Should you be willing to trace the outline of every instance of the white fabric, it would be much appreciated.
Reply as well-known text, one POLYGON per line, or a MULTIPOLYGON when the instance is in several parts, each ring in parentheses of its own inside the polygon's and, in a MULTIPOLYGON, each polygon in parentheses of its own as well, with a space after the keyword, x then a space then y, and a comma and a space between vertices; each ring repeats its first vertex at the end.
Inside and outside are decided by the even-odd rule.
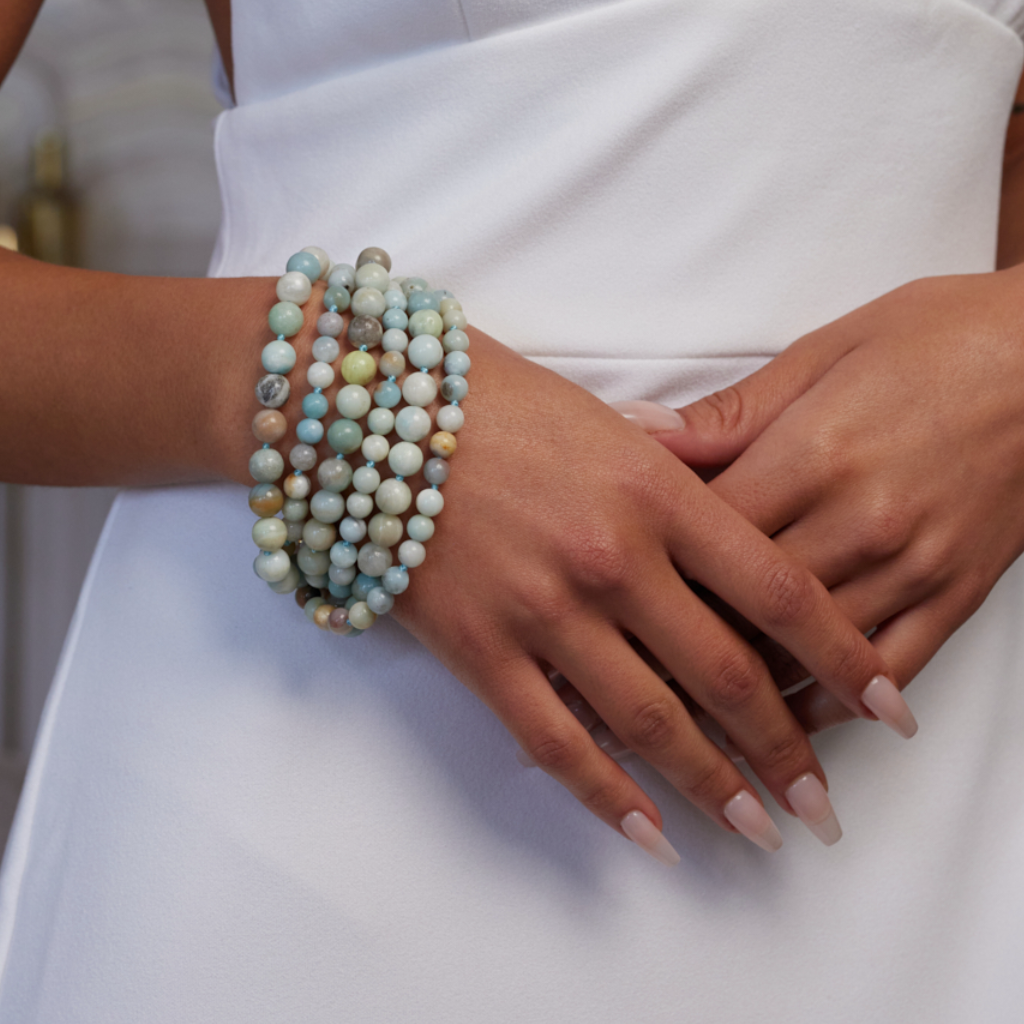
MULTIPOLYGON (((683 862, 670 872, 601 825, 544 775, 518 768, 512 741, 475 699, 392 621, 351 643, 315 632, 294 607, 246 577, 252 554, 244 489, 225 485, 124 493, 105 529, 61 662, 0 881, 1 1024, 164 1022, 679 1022, 1019 1022, 1024 1001, 1022 748, 1024 569, 1018 564, 912 687, 921 733, 907 745, 879 725, 857 723, 817 740, 846 837, 830 850, 776 809, 787 845, 773 858, 716 828, 636 761, 683 862)), ((952 0, 622 0, 606 3, 381 3, 367 6, 245 0, 233 14, 238 108, 220 116, 216 142, 226 211, 213 274, 276 273, 289 252, 313 241, 341 260, 372 243, 464 297, 475 323, 605 397, 684 401, 740 378, 797 335, 914 276, 992 268, 1001 143, 1022 57, 1019 2, 976 6, 952 0)))

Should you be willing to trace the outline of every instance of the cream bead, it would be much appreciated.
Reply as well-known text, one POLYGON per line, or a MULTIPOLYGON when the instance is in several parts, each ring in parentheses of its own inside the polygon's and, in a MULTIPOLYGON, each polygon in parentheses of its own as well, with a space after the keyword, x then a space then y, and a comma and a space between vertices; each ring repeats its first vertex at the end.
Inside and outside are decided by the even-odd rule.
POLYGON ((402 441, 417 442, 428 436, 432 428, 431 418, 425 410, 416 406, 407 406, 398 413, 395 419, 395 429, 402 441))
POLYGON ((381 481, 380 474, 376 468, 368 467, 364 466, 356 469, 353 478, 353 485, 357 492, 363 495, 369 495, 374 493, 379 486, 381 481))
POLYGON ((287 527, 283 520, 276 518, 262 518, 255 523, 252 529, 252 537, 258 548, 264 551, 276 551, 283 547, 287 539, 287 527))
POLYGON ((296 499, 307 499, 311 490, 311 482, 309 477, 304 474, 300 475, 292 474, 285 478, 283 486, 284 491, 289 498, 296 499))
POLYGON ((333 367, 329 363, 317 361, 311 364, 307 371, 307 382, 311 388, 328 388, 334 383, 335 377, 335 372, 333 367))
POLYGON ((442 319, 445 330, 449 330, 453 328, 464 330, 467 326, 468 322, 464 313, 460 310, 451 309, 442 313, 442 319))
POLYGON ((405 477, 413 476, 421 469, 423 462, 423 453, 417 445, 406 441, 402 441, 392 447, 388 457, 389 466, 395 474, 405 477))
POLYGON ((341 523, 339 527, 339 532, 343 540, 348 543, 356 544, 363 540, 366 535, 367 526, 361 519, 350 517, 346 517, 341 523))
POLYGON ((364 288, 374 288, 383 294, 390 289, 390 277, 387 270, 377 262, 369 262, 357 267, 355 274, 355 282, 357 289, 364 288))
POLYGON ((337 530, 333 524, 323 523, 315 519, 308 519, 304 525, 303 532, 303 542, 313 551, 328 551, 337 539, 337 530))
POLYGON ((349 624, 358 629, 363 630, 370 628, 375 622, 377 617, 369 608, 365 601, 361 601, 354 604, 348 611, 349 624))
POLYGON ((350 516, 356 519, 365 519, 372 513, 374 505, 373 499, 370 495, 363 493, 357 492, 349 495, 346 502, 346 507, 350 516))
POLYGON ((443 317, 448 312, 453 310, 462 311, 461 303, 457 299, 451 298, 442 298, 439 304, 439 310, 443 317))
POLYGON ((426 553, 426 549, 422 543, 412 540, 406 540, 399 546, 398 553, 399 562, 409 568, 415 568, 420 566, 425 559, 426 553))
POLYGON ((294 591, 300 584, 302 580, 298 569, 293 565, 291 565, 286 576, 282 580, 274 582, 267 582, 270 589, 279 594, 285 594, 294 591))
POLYGON ((440 491, 432 488, 420 491, 416 499, 416 505, 417 511, 421 514, 429 517, 433 517, 439 514, 443 509, 444 503, 444 499, 440 491))
POLYGON ((277 298, 281 301, 289 301, 301 306, 310 298, 312 286, 308 277, 300 271, 290 271, 281 276, 277 281, 276 290, 277 298))
POLYGON ((402 386, 402 394, 408 404, 413 406, 426 407, 434 401, 437 395, 437 385, 433 378, 428 374, 420 372, 414 372, 407 376, 402 386))
POLYGON ((375 499, 377 506, 382 512, 396 516, 403 514, 412 506, 412 494, 411 489, 407 483, 390 478, 381 482, 375 493, 375 499))
POLYGON ((364 437, 361 449, 363 455, 368 461, 381 462, 387 458, 390 450, 390 445, 386 438, 378 434, 371 434, 364 437))
POLYGON ((348 420, 358 420, 367 414, 371 408, 372 400, 370 394, 364 386, 356 384, 349 384, 339 390, 335 402, 338 412, 348 420))
POLYGON ((281 550, 266 552, 261 552, 254 561, 254 570, 259 577, 267 582, 272 583, 283 581, 287 576, 291 565, 291 561, 287 553, 281 550))
POLYGON ((362 316, 381 317, 387 308, 383 294, 379 289, 372 287, 361 287, 352 295, 351 308, 354 316, 362 316))
POLYGON ((437 425, 440 430, 455 434, 464 424, 465 417, 461 408, 457 406, 447 405, 441 407, 437 413, 437 425))
POLYGON ((318 260, 321 270, 320 279, 323 280, 327 279, 330 273, 332 265, 329 256, 322 248, 315 246, 307 246, 300 251, 313 255, 318 260))
POLYGON ((403 533, 403 524, 399 516, 382 513, 378 513, 369 520, 368 527, 368 535, 373 543, 385 548, 391 548, 401 540, 403 533))

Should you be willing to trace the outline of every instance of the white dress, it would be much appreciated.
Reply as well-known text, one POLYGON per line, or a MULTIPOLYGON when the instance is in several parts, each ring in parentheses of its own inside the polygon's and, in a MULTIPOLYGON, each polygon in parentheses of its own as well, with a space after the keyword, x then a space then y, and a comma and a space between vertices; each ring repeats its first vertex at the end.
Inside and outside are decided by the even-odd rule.
MULTIPOLYGON (((682 865, 669 871, 590 816, 550 778, 518 767, 513 740, 470 694, 393 621, 350 643, 313 630, 293 605, 255 582, 244 488, 216 486, 126 492, 118 499, 92 565, 45 715, 0 882, 0 1023, 11 1024, 522 1022, 1015 1022, 1024 1013, 1024 743, 1024 572, 1018 564, 912 686, 921 733, 909 744, 877 725, 859 722, 816 739, 846 837, 828 850, 776 808, 786 845, 772 857, 710 823, 635 758, 630 767, 659 804, 682 865)), ((216 141, 225 212, 213 275, 277 274, 290 252, 312 242, 344 261, 370 243, 390 250, 398 273, 420 273, 463 297, 472 322, 609 400, 644 397, 677 404, 740 378, 802 333, 914 277, 993 268, 1002 140, 1022 59, 1023 0, 379 0, 373 5, 235 0, 234 45, 238 107, 220 116, 216 141)))

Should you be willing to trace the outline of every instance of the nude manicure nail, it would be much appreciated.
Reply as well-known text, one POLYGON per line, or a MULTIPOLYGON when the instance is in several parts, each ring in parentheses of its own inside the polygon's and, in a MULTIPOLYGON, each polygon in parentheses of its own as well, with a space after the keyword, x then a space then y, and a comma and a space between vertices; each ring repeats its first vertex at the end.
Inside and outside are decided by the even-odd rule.
POLYGON ((861 694, 861 701, 884 723, 903 737, 908 739, 915 735, 918 730, 918 723, 902 695, 895 685, 884 676, 876 676, 867 686, 861 694))
POLYGON ((786 797, 800 819, 819 840, 827 846, 831 846, 841 838, 842 831, 823 785, 816 775, 807 773, 796 780, 786 791, 786 797))
POLYGON ((628 813, 622 820, 620 824, 626 836, 660 862, 668 866, 673 866, 679 863, 681 857, 664 836, 647 816, 636 809, 628 813))
POLYGON ((611 407, 649 433, 683 429, 685 425, 684 420, 674 409, 658 403, 643 401, 623 401, 610 403, 611 407))
POLYGON ((758 846, 768 852, 775 852, 781 847, 783 840, 779 831, 765 809, 752 793, 742 789, 723 807, 723 813, 727 820, 743 835, 758 846))

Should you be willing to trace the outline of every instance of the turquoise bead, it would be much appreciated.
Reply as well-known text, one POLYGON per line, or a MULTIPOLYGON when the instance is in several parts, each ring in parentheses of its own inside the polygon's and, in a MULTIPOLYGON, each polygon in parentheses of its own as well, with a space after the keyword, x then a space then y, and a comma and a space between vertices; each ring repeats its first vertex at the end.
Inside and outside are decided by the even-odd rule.
POLYGON ((322 336, 317 338, 312 347, 312 353, 314 360, 328 363, 332 363, 336 361, 340 354, 340 347, 337 341, 334 337, 326 336, 322 336))
POLYGON ((327 439, 329 444, 334 451, 344 454, 352 454, 360 449, 363 439, 363 430, 359 424, 349 419, 339 419, 330 426, 327 432, 327 439))
POLYGON ((409 584, 409 573, 404 571, 399 567, 395 566, 386 570, 381 581, 383 588, 389 593, 393 595, 399 595, 405 592, 409 584))
POLYGON ((349 308, 351 301, 351 297, 349 292, 345 287, 339 286, 327 288, 324 294, 323 300, 325 308, 329 310, 335 306, 338 312, 343 312, 349 308))
POLYGON ((435 292, 427 291, 414 291, 408 296, 406 309, 410 316, 420 310, 428 309, 440 312, 440 301, 435 292))
POLYGON ((451 375, 465 376, 468 373, 471 366, 470 358, 465 351, 452 351, 444 358, 444 370, 446 374, 451 375))
MULTIPOLYGON (((301 328, 303 324, 303 315, 300 307, 293 302, 287 301, 281 301, 272 306, 268 315, 268 323, 273 334, 286 337, 290 337, 296 334, 301 328)), ((317 262, 313 256, 308 257, 318 266, 317 262)))
POLYGON ((328 283, 329 287, 334 287, 341 286, 348 290, 353 290, 355 282, 355 268, 348 264, 337 264, 331 271, 328 277, 328 283))
POLYGON ((407 299, 404 293, 400 289, 390 288, 384 291, 384 297, 388 310, 406 311, 407 307, 407 299))
POLYGON ((417 368, 429 370, 439 365, 445 357, 442 346, 436 337, 429 333, 421 333, 410 341, 406 355, 409 363, 417 368))
POLYGON ((364 601, 369 592, 380 584, 379 578, 367 575, 363 573, 359 573, 352 584, 352 594, 360 601, 364 601))
POLYGON ((299 271, 305 274, 312 284, 319 280, 322 270, 319 260, 314 255, 304 252, 298 252, 288 259, 286 271, 299 271))
POLYGON ((427 334, 439 338, 443 331, 443 322, 439 313, 430 308, 417 311, 410 316, 408 328, 409 334, 413 336, 427 334))
POLYGON ((345 599, 351 596, 351 587, 347 585, 343 585, 330 581, 328 584, 328 589, 332 596, 339 599, 345 599))
POLYGON ((456 375, 449 375, 444 378, 441 385, 441 393, 444 399, 449 402, 458 401, 462 401, 468 393, 469 387, 468 383, 464 377, 456 375))
POLYGON ((311 418, 307 418, 300 421, 296 428, 296 433, 299 440, 305 444, 312 445, 316 445, 323 439, 324 431, 324 426, 319 420, 311 418))
POLYGON ((284 471, 284 457, 274 449, 258 449, 249 459, 249 471, 254 480, 260 483, 272 483, 281 477, 284 471))
MULTIPOLYGON (((392 308, 385 311, 382 318, 382 322, 385 329, 394 329, 405 330, 408 325, 408 315, 401 309, 392 308)), ((393 292, 385 293, 385 299, 393 292)))
POLYGON ((296 353, 292 345, 286 341, 280 340, 274 340, 267 344, 262 351, 261 359, 263 367, 268 373, 281 374, 286 374, 293 369, 296 361, 296 353))
POLYGON ((329 554, 330 559, 333 565, 340 568, 348 568, 356 565, 358 557, 358 551, 355 544, 345 541, 338 541, 331 548, 329 554))
POLYGON ((397 383, 389 381, 384 381, 376 386, 373 396, 376 405, 385 409, 391 409, 398 405, 402 398, 402 392, 397 383))
POLYGON ((329 408, 329 404, 327 398, 322 394, 312 393, 305 396, 302 403, 302 409, 305 416, 314 419, 321 419, 327 412, 329 408))

